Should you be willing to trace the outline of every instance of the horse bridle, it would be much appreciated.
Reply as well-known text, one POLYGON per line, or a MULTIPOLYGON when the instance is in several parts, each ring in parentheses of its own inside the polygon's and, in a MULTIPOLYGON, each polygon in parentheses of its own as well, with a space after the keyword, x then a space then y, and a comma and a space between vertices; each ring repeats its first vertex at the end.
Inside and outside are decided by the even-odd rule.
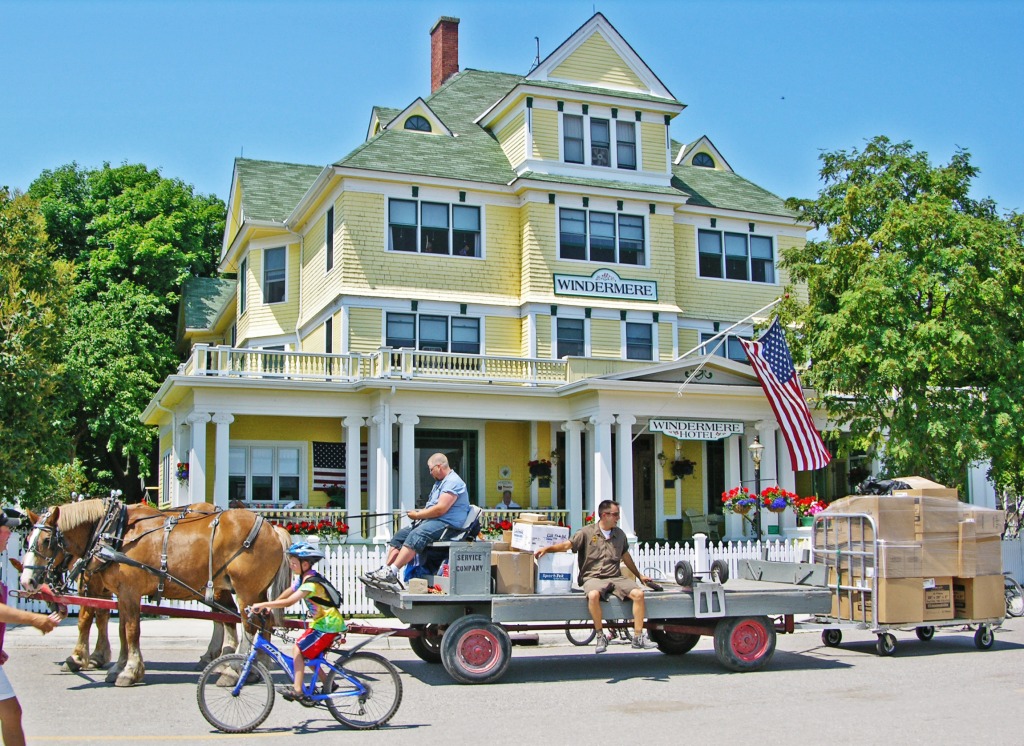
MULTIPOLYGON (((69 565, 72 557, 63 533, 55 526, 50 526, 47 522, 54 508, 50 507, 37 523, 33 524, 33 529, 50 535, 46 540, 46 547, 50 554, 45 565, 31 564, 23 564, 23 570, 44 570, 44 580, 52 586, 61 590, 66 589, 68 584, 62 580, 69 565), (63 554, 63 559, 60 564, 56 565, 57 554, 63 554)), ((36 557, 40 556, 39 547, 41 536, 37 536, 36 541, 27 549, 36 557)))

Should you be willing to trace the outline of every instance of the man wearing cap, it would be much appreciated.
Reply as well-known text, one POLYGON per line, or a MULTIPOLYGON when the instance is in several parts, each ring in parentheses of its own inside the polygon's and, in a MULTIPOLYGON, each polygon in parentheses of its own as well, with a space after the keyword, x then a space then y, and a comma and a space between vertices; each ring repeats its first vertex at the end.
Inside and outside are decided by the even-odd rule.
MULTIPOLYGON (((8 606, 6 603, 8 588, 0 582, 0 729, 5 746, 24 746, 25 738, 22 726, 22 712, 20 704, 2 666, 9 657, 3 650, 3 638, 7 623, 20 624, 29 624, 40 630, 44 635, 53 630, 62 620, 63 615, 57 612, 48 615, 35 613, 8 606)), ((5 551, 13 529, 29 524, 26 516, 15 509, 5 508, 0 514, 0 553, 5 551)))

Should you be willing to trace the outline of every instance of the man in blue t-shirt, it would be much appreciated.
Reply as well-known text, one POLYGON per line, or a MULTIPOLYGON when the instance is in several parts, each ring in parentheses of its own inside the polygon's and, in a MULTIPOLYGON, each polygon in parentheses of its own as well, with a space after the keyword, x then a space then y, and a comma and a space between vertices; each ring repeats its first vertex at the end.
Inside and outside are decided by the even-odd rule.
POLYGON ((405 587, 399 577, 399 570, 405 566, 430 543, 438 540, 448 527, 461 528, 469 514, 470 505, 466 483, 450 468, 446 455, 437 452, 428 459, 428 469, 436 481, 424 508, 410 510, 407 515, 415 523, 399 530, 390 541, 386 565, 360 577, 367 584, 401 589, 405 587))

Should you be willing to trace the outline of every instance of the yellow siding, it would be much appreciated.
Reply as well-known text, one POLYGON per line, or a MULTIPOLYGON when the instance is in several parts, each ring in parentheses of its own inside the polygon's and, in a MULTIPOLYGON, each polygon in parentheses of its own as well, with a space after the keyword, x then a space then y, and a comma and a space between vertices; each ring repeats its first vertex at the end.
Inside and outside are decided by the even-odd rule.
POLYGON ((326 349, 325 334, 325 328, 323 324, 319 324, 312 329, 301 341, 301 348, 303 352, 312 353, 325 353, 326 349))
POLYGON ((636 75, 601 35, 595 32, 557 67, 550 73, 553 78, 603 86, 647 90, 636 75))
POLYGON ((497 134, 497 138, 510 164, 514 167, 526 160, 526 144, 525 113, 520 113, 505 127, 497 134))
POLYGON ((590 325, 591 356, 596 357, 621 358, 621 325, 618 320, 598 319, 592 319, 590 325))
MULTIPOLYGON (((304 324, 309 315, 317 313, 328 301, 328 279, 326 275, 326 217, 324 213, 312 226, 304 238, 302 256, 302 286, 303 298, 302 306, 307 316, 301 320, 304 324)), ((337 226, 337 216, 335 216, 335 226, 337 226)))
POLYGON ((548 299, 552 297, 551 275, 555 262, 555 229, 557 210, 556 205, 528 203, 522 209, 522 253, 523 257, 521 294, 524 300, 548 299))
POLYGON ((385 199, 383 195, 354 192, 343 192, 337 203, 335 221, 336 225, 335 266, 341 268, 346 288, 365 288, 369 286, 368 276, 386 273, 386 258, 384 254, 385 238, 385 199))
POLYGON ((664 323, 657 323, 657 327, 659 358, 660 361, 668 361, 673 360, 673 328, 672 324, 664 323))
MULTIPOLYGON (((513 207, 492 206, 484 208, 486 267, 481 267, 481 262, 467 262, 468 269, 481 278, 491 292, 506 296, 517 297, 519 293, 522 262, 519 234, 520 224, 520 209, 513 207)), ((459 276, 464 278, 463 270, 460 263, 459 276)))
POLYGON ((699 342, 699 336, 697 331, 693 329, 681 328, 678 333, 678 342, 680 355, 694 348, 699 342))
POLYGON ((293 333, 297 322, 300 250, 297 244, 286 245, 286 301, 282 303, 264 304, 262 292, 263 266, 264 250, 249 251, 250 276, 249 281, 248 337, 276 336, 285 333, 293 333))
POLYGON ((485 425, 485 467, 484 482, 486 486, 486 494, 473 501, 494 508, 500 500, 501 495, 496 490, 496 483, 500 478, 499 471, 504 465, 511 469, 511 480, 513 484, 513 499, 523 507, 529 504, 529 472, 526 465, 530 458, 527 445, 530 441, 529 432, 529 424, 525 422, 502 422, 490 422, 485 425))
POLYGON ((667 167, 666 127, 663 123, 645 122, 640 123, 640 132, 643 167, 645 171, 666 173, 667 167))
POLYGON ((521 356, 520 331, 520 320, 515 318, 499 317, 487 317, 486 322, 486 338, 484 351, 486 355, 509 356, 521 356))
POLYGON ((357 308, 352 308, 349 313, 349 348, 351 352, 358 352, 365 353, 374 352, 384 344, 381 312, 375 309, 357 308))
POLYGON ((541 160, 559 161, 558 113, 555 111, 535 108, 532 113, 533 157, 541 160))
POLYGON ((537 334, 537 358, 547 359, 551 357, 553 353, 550 316, 544 315, 536 318, 537 334))

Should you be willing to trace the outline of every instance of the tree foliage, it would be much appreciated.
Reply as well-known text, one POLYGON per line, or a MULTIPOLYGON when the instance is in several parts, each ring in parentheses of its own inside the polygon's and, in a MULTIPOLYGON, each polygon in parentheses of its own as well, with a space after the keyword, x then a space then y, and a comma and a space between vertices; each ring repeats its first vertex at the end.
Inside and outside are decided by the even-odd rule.
POLYGON ((25 196, 0 188, 0 401, 2 408, 0 425, 0 501, 36 505, 55 487, 50 469, 68 458, 66 440, 62 434, 70 404, 66 383, 62 344, 64 325, 73 279, 71 263, 56 258, 46 236, 37 204, 25 196))
POLYGON ((835 421, 850 428, 849 446, 880 454, 889 474, 918 474, 961 487, 968 465, 994 453, 992 425, 1005 414, 992 404, 991 393, 1019 402, 1024 394, 1020 371, 1019 319, 1021 269, 1020 233, 1012 230, 1013 221, 1000 218, 992 200, 973 200, 968 193, 977 171, 966 151, 959 150, 946 165, 934 166, 908 143, 877 137, 863 149, 822 154, 822 188, 816 200, 790 200, 803 218, 825 233, 824 237, 783 252, 783 262, 794 280, 808 283, 808 304, 790 303, 785 313, 803 326, 794 344, 800 357, 814 361, 803 381, 817 389, 835 421))
POLYGON ((116 487, 132 498, 140 495, 139 477, 148 474, 153 435, 139 422, 139 415, 166 376, 173 372, 177 362, 174 349, 179 291, 184 280, 191 276, 208 276, 214 272, 224 225, 225 204, 214 196, 196 195, 190 186, 137 163, 86 170, 73 163, 52 171, 44 171, 28 191, 39 202, 46 228, 59 254, 79 268, 64 343, 66 370, 76 393, 74 419, 65 432, 73 458, 79 459, 93 493, 116 487))

